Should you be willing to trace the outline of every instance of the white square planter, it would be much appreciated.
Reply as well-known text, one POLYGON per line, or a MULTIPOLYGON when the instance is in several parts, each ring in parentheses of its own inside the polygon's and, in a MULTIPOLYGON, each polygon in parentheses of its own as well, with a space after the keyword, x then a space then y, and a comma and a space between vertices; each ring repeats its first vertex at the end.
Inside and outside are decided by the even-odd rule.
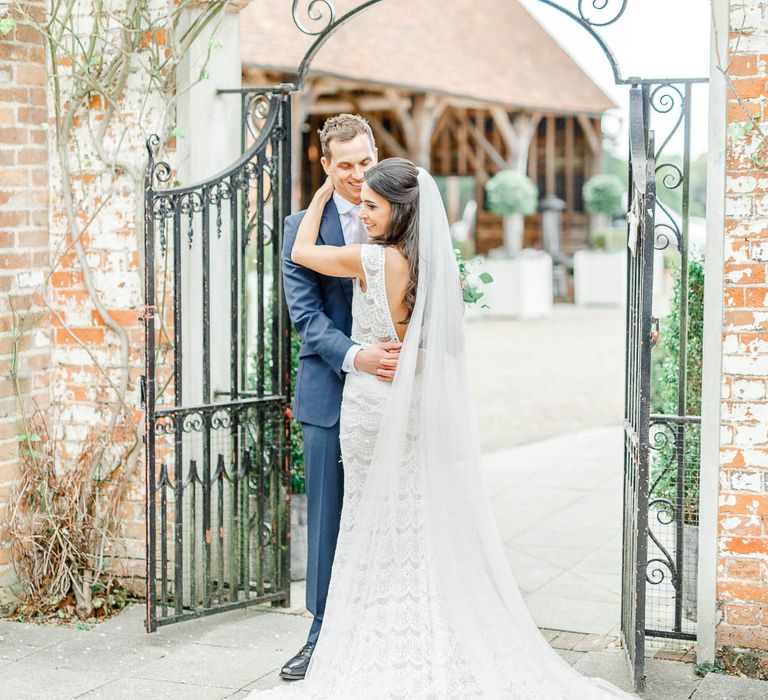
MULTIPOLYGON (((574 253, 574 303, 580 306, 624 306, 626 302, 626 275, 627 249, 611 252, 592 250, 582 250, 574 253)), ((654 288, 657 289, 663 274, 663 251, 654 251, 654 288)))
POLYGON ((626 276, 626 250, 610 252, 591 250, 582 250, 574 253, 574 300, 576 305, 583 306, 595 305, 612 306, 622 306, 625 302, 626 276))
POLYGON ((513 258, 487 258, 482 266, 482 270, 491 274, 494 281, 483 288, 485 295, 480 302, 467 310, 467 317, 508 318, 532 318, 551 316, 553 310, 552 259, 550 255, 542 251, 525 250, 513 258), (485 309, 478 308, 483 304, 489 307, 485 309))

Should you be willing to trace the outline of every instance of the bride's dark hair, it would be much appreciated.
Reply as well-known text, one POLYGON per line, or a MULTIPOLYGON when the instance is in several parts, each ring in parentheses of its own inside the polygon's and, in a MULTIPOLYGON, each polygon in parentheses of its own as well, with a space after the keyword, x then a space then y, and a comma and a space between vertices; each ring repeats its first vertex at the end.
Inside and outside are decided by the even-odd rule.
POLYGON ((419 248, 418 233, 419 192, 418 169, 412 162, 404 158, 392 157, 383 160, 366 171, 364 176, 367 184, 378 194, 389 202, 392 207, 390 218, 384 236, 369 242, 389 246, 396 246, 403 254, 408 262, 410 277, 404 301, 408 312, 406 318, 399 323, 408 323, 411 317, 415 302, 418 279, 418 252, 419 248))

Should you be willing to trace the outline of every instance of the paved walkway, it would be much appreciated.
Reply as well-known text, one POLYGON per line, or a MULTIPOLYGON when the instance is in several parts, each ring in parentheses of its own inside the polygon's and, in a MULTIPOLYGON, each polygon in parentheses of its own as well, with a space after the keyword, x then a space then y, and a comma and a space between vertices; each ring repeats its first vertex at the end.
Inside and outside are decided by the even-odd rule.
POLYGON ((541 627, 599 634, 618 634, 621 586, 622 468, 622 431, 620 427, 594 429, 548 439, 489 454, 484 459, 486 481, 513 572, 536 622, 541 627))
MULTIPOLYGON (((583 674, 603 677, 629 690, 629 676, 624 655, 618 645, 621 496, 621 428, 596 428, 487 454, 485 461, 486 480, 513 570, 535 619, 554 648, 583 674)), ((114 619, 88 629, 48 627, 0 620, 0 697, 15 700, 68 700, 73 698, 151 700, 208 700, 245 697, 251 689, 272 687, 280 682, 276 671, 306 640, 310 619, 303 606, 303 584, 295 583, 292 597, 296 608, 281 612, 267 606, 225 613, 162 628, 150 636, 143 631, 143 607, 133 606, 114 619)), ((691 654, 649 648, 647 700, 756 700, 768 697, 768 683, 712 674, 702 680, 694 674, 692 665, 667 658, 693 658, 691 654)))
MULTIPOLYGON (((513 572, 536 621, 557 652, 586 675, 602 676, 627 689, 629 678, 623 652, 617 646, 620 598, 622 466, 623 311, 557 307, 553 318, 539 321, 503 321, 472 324, 469 339, 472 378, 477 394, 486 481, 513 572)), ((310 622, 303 605, 302 584, 296 583, 292 595, 296 609, 281 612, 268 607, 231 612, 162 628, 154 635, 144 634, 140 606, 91 629, 57 628, 0 621, 0 699, 37 700, 108 698, 201 700, 245 697, 250 689, 278 684, 277 669, 304 643, 310 622)), ((681 657, 691 660, 691 652, 649 648, 647 700, 755 700, 768 698, 768 683, 712 674, 702 680, 695 676, 692 664, 667 660, 681 657)))
POLYGON ((614 308, 581 308, 571 305, 557 304, 550 318, 530 320, 472 320, 467 323, 468 365, 477 407, 481 443, 484 453, 531 441, 608 425, 619 425, 623 419, 625 319, 625 310, 614 308))
MULTIPOLYGON (((134 605, 117 617, 91 629, 59 628, 0 621, 0 697, 15 700, 69 700, 74 698, 110 700, 125 698, 132 700, 212 700, 244 698, 254 688, 269 688, 281 683, 276 673, 283 661, 295 652, 305 640, 310 620, 298 612, 275 612, 271 608, 234 611, 166 627, 149 636, 142 629, 143 608, 134 605)), ((703 680, 694 675, 692 664, 650 658, 648 665, 648 690, 642 696, 648 700, 765 700, 766 682, 710 674, 703 680)), ((584 675, 604 677, 629 690, 624 653, 614 645, 594 651, 595 639, 584 635, 544 631, 554 648, 584 675)))

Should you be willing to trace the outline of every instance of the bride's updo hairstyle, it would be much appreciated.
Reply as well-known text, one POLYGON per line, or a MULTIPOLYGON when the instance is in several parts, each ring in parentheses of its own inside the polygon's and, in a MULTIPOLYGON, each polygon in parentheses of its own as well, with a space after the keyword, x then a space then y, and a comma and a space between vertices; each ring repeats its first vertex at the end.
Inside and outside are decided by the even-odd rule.
POLYGON ((412 162, 404 158, 392 157, 381 161, 367 170, 364 175, 365 181, 369 187, 391 204, 391 214, 384 236, 379 239, 372 239, 370 243, 396 247, 404 254, 409 266, 410 278, 404 302, 408 312, 407 317, 400 323, 408 323, 414 308, 418 279, 418 256, 419 244, 418 240, 419 200, 418 170, 412 162))

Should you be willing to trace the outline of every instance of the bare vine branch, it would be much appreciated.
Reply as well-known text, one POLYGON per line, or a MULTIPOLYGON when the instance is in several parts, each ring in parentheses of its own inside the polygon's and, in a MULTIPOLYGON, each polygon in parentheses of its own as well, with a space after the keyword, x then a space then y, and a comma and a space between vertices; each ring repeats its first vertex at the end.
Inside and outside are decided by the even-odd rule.
MULTIPOLYGON (((130 339, 126 329, 112 316, 96 283, 84 243, 85 235, 115 202, 115 194, 128 183, 133 202, 133 231, 140 258, 143 245, 143 192, 144 154, 129 149, 131 131, 138 129, 143 143, 149 131, 159 131, 163 145, 172 137, 175 109, 181 92, 177 87, 177 69, 204 32, 215 31, 230 0, 201 3, 197 0, 129 0, 122 2, 93 0, 87 14, 88 30, 83 33, 83 0, 50 0, 47 17, 39 19, 21 2, 9 3, 15 18, 39 32, 46 45, 56 159, 60 177, 61 204, 67 233, 55 250, 41 289, 45 307, 77 345, 86 352, 112 396, 108 416, 102 425, 92 428, 79 454, 66 470, 58 469, 57 429, 52 430, 39 410, 29 417, 18 378, 21 337, 33 327, 36 318, 23 319, 13 308, 14 336, 12 375, 23 426, 22 477, 11 519, 14 536, 14 562, 33 602, 40 606, 55 603, 72 591, 80 617, 93 613, 92 593, 105 573, 105 555, 112 540, 126 488, 126 478, 139 456, 140 431, 126 398, 130 381, 130 339), (73 251, 90 304, 118 345, 118 378, 111 377, 88 345, 82 341, 48 297, 51 274, 61 266, 61 257, 73 251), (158 124, 147 130, 144 123, 150 106, 162 104, 158 124), (56 493, 63 491, 72 504, 64 508, 56 493), (95 173, 98 177, 96 189, 85 184, 95 173)), ((212 52, 210 43, 203 53, 200 75, 186 90, 204 78, 212 52)), ((169 339, 163 314, 159 315, 159 336, 169 339)), ((144 278, 141 263, 135 273, 144 278)))

